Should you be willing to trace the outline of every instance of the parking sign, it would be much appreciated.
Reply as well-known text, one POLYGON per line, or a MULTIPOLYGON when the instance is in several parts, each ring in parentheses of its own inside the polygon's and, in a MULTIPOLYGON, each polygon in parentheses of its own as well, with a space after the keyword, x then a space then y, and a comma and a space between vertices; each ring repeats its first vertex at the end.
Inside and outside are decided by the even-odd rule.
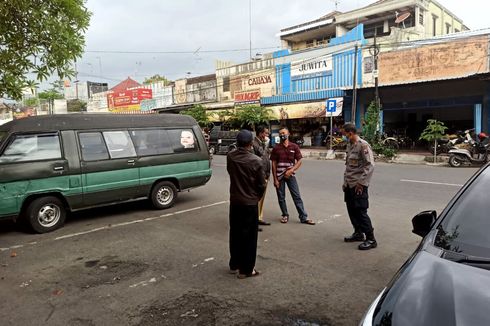
POLYGON ((337 104, 337 100, 335 99, 329 99, 326 104, 327 112, 330 113, 334 113, 336 112, 337 104))

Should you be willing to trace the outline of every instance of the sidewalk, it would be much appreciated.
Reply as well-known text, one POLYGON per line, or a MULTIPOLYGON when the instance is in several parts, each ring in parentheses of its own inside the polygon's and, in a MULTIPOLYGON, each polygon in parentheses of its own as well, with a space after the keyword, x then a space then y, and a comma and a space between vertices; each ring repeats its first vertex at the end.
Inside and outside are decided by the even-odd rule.
MULTIPOLYGON (((390 163, 401 164, 414 164, 423 165, 433 162, 433 157, 430 153, 422 151, 400 151, 394 159, 388 161, 381 158, 376 158, 377 161, 386 161, 390 163)), ((301 148, 302 156, 307 159, 326 160, 331 160, 335 159, 340 160, 345 160, 345 151, 335 151, 335 153, 332 153, 324 147, 311 147, 307 148, 301 148)), ((448 163, 448 156, 438 156, 438 163, 448 163)))

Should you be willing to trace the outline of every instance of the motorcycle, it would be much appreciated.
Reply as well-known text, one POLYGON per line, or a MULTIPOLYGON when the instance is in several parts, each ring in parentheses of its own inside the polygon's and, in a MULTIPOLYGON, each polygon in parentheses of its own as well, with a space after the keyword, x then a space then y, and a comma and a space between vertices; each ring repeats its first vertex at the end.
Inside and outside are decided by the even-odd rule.
POLYGON ((451 167, 460 167, 464 165, 483 165, 489 161, 490 141, 490 137, 483 133, 478 134, 478 141, 471 139, 470 143, 471 147, 470 149, 462 148, 454 148, 449 151, 450 156, 449 159, 449 163, 451 167))
MULTIPOLYGON (((471 132, 475 129, 471 129, 464 132, 465 133, 459 132, 455 135, 448 135, 444 138, 437 141, 437 146, 436 151, 437 155, 445 153, 449 153, 450 149, 457 149, 458 145, 465 143, 470 143, 473 139, 471 136, 471 132)), ((430 153, 434 153, 434 144, 431 143, 428 149, 430 153)))

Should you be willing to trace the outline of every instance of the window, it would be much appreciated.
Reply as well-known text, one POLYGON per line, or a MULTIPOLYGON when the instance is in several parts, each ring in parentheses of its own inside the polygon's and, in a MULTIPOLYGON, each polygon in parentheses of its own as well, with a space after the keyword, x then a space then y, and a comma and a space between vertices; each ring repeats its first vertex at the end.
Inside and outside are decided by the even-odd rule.
POLYGON ((123 158, 132 157, 136 156, 136 152, 131 139, 127 131, 109 131, 107 132, 103 132, 103 135, 109 150, 110 157, 114 159, 119 158, 123 158))
POLYGON ((224 77, 223 80, 223 92, 229 92, 230 90, 230 77, 224 77))
POLYGON ((172 130, 167 130, 170 141, 174 152, 178 153, 185 152, 192 152, 197 151, 198 145, 194 133, 191 129, 170 129, 172 130))
POLYGON ((451 32, 451 25, 448 23, 446 23, 446 34, 450 34, 451 32))
POLYGON ((51 134, 42 134, 20 135, 16 136, 10 145, 5 150, 0 158, 0 162, 20 162, 40 160, 59 159, 62 157, 60 143, 58 134, 49 133, 51 134))
POLYGON ((433 27, 432 25, 433 30, 432 32, 433 36, 436 36, 437 34, 437 21, 438 17, 437 16, 433 16, 432 18, 433 24, 432 23, 433 27))
POLYGON ((0 131, 0 144, 4 139, 5 137, 6 139, 7 134, 8 133, 4 131, 0 131))
POLYGON ((490 239, 489 235, 490 229, 490 219, 488 213, 490 210, 490 202, 488 199, 488 187, 490 183, 490 170, 488 167, 459 198, 438 227, 438 233, 435 241, 435 245, 443 249, 465 255, 490 258, 490 239))
POLYGON ((173 148, 170 143, 168 134, 166 130, 160 129, 153 129, 149 130, 132 130, 130 133, 133 140, 136 152, 139 156, 145 156, 167 154, 173 153, 173 148))
POLYGON ((85 133, 80 133, 79 136, 82 158, 85 161, 91 161, 104 160, 109 159, 109 154, 101 133, 99 132, 87 132, 85 133))
POLYGON ((421 13, 419 15, 419 23, 420 25, 424 25, 424 15, 425 14, 421 13))

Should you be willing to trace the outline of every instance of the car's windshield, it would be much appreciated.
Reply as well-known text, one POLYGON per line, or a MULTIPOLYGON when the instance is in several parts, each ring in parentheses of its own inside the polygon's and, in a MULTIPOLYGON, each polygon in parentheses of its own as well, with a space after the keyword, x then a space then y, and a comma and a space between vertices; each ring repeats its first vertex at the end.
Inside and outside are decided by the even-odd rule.
POLYGON ((455 252, 464 255, 479 257, 490 258, 490 168, 486 168, 456 202, 438 228, 439 230, 435 241, 435 245, 449 251, 455 252))

